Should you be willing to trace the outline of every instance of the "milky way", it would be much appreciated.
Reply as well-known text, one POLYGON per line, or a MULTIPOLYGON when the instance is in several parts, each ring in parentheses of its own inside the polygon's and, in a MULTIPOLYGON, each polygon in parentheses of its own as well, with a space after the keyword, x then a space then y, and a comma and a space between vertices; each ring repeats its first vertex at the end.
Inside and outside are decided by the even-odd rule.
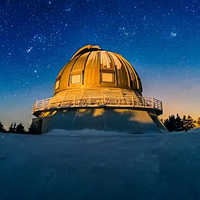
POLYGON ((69 60, 72 55, 81 47, 88 44, 98 45, 103 49, 121 54, 130 62, 137 71, 142 80, 144 91, 144 96, 149 96, 157 98, 163 101, 165 117, 171 114, 190 114, 196 119, 200 114, 200 12, 200 2, 197 0, 180 0, 156 1, 128 0, 124 1, 116 0, 105 0, 101 1, 95 0, 78 0, 74 1, 46 0, 31 0, 27 1, 13 0, 0 1, 0 55, 1 59, 0 66, 0 119, 7 127, 13 121, 18 123, 22 122, 28 127, 31 120, 31 109, 32 105, 36 100, 53 96, 53 86, 57 75, 61 69, 69 60))

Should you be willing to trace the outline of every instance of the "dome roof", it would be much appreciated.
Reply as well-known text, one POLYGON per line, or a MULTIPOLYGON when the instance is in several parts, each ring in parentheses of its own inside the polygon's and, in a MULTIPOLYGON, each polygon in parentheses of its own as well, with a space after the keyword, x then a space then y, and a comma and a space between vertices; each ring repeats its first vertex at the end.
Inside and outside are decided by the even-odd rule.
POLYGON ((90 88, 120 88, 133 90, 142 93, 142 85, 139 77, 137 73, 130 63, 120 55, 112 52, 104 51, 98 46, 87 45, 82 48, 75 53, 69 62, 62 69, 56 79, 54 90, 54 94, 55 94, 61 91, 73 89, 90 88))

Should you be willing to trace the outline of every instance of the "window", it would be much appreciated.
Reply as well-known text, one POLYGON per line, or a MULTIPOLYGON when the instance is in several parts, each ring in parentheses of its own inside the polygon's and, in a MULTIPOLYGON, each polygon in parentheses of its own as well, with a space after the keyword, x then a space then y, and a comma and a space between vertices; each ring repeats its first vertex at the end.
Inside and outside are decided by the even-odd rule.
POLYGON ((60 80, 57 80, 55 85, 55 89, 58 89, 60 85, 60 80))
POLYGON ((102 82, 114 82, 114 74, 112 73, 102 73, 102 82))
POLYGON ((76 84, 81 83, 81 74, 76 74, 78 75, 71 75, 71 82, 72 84, 76 84))

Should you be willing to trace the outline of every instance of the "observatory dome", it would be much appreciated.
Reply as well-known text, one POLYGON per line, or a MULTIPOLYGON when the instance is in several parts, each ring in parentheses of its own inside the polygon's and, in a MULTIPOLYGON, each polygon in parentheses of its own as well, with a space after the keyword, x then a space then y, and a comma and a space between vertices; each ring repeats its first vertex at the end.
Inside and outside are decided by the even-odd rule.
POLYGON ((89 129, 133 133, 140 133, 146 130, 150 130, 158 132, 162 130, 166 131, 164 127, 157 117, 159 115, 163 113, 162 102, 154 98, 148 97, 143 97, 142 92, 142 85, 138 74, 128 61, 120 55, 115 53, 103 50, 98 46, 87 45, 77 51, 66 65, 61 70, 56 79, 54 89, 54 97, 36 101, 32 109, 32 114, 38 118, 33 119, 32 126, 36 133, 45 133, 54 129, 77 130, 89 129))
POLYGON ((115 88, 128 89, 137 92, 141 94, 142 90, 142 85, 139 76, 135 70, 127 60, 120 55, 115 53, 103 50, 98 46, 87 45, 82 48, 75 53, 72 57, 70 61, 65 65, 57 76, 54 88, 54 95, 62 91, 63 92, 67 90, 76 89, 86 89, 97 88, 101 89, 106 88, 115 88))

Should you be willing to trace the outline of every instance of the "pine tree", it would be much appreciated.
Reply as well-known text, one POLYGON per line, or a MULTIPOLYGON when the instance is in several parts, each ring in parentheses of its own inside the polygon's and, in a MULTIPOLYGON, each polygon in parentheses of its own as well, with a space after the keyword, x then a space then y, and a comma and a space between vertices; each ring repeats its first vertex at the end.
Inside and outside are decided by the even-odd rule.
MULTIPOLYGON (((178 131, 185 131, 183 130, 187 131, 196 127, 195 124, 196 120, 195 122, 190 115, 188 115, 187 119, 185 115, 184 115, 182 120, 178 114, 177 113, 176 119, 174 115, 170 116, 169 117, 169 118, 165 120, 164 124, 169 131, 169 132, 178 131)), ((200 119, 199 117, 197 124, 196 122, 197 125, 199 123, 200 126, 200 119)))
POLYGON ((188 115, 187 120, 185 115, 184 117, 183 124, 185 132, 186 131, 187 131, 196 127, 194 123, 194 121, 190 115, 188 115))
POLYGON ((199 116, 197 123, 199 127, 200 125, 200 117, 199 116))
POLYGON ((4 126, 2 122, 0 122, 0 132, 6 132, 6 129, 5 131, 4 126))
POLYGON ((12 133, 14 132, 13 124, 12 122, 9 128, 9 132, 12 133))
POLYGON ((16 133, 25 133, 26 132, 24 128, 24 125, 21 123, 17 125, 16 129, 16 133))
POLYGON ((183 131, 184 129, 183 125, 183 121, 177 113, 177 116, 175 120, 175 131, 183 131))

